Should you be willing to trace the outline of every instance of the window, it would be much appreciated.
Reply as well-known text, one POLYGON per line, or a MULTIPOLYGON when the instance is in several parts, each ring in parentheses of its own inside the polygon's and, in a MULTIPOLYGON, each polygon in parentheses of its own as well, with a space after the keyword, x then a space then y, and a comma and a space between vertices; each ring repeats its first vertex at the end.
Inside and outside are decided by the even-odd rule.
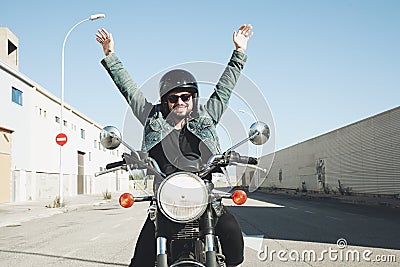
POLYGON ((63 123, 66 128, 67 126, 67 121, 65 120, 63 120, 63 123))
POLYGON ((81 138, 84 139, 85 139, 85 130, 83 129, 81 129, 81 138))
POLYGON ((9 55, 15 51, 16 49, 17 51, 17 46, 13 44, 9 39, 8 42, 8 55, 9 55))
POLYGON ((97 140, 94 140, 94 147, 96 150, 97 146, 97 140))
POLYGON ((41 107, 36 106, 38 115, 41 117, 46 118, 47 116, 47 111, 43 108, 39 108, 41 107))
POLYGON ((23 92, 13 87, 12 88, 12 102, 13 102, 22 106, 22 96, 23 92))
POLYGON ((60 123, 60 118, 57 116, 55 116, 55 121, 56 123, 60 123))

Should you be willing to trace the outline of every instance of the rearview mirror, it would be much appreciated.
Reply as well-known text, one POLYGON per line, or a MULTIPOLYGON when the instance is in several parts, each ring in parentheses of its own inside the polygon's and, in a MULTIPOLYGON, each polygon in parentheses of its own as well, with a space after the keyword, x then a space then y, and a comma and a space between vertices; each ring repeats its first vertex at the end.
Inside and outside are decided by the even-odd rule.
POLYGON ((263 122, 259 121, 257 121, 250 126, 249 134, 250 140, 253 144, 257 145, 261 145, 267 142, 270 136, 270 130, 268 126, 268 125, 263 122))
POLYGON ((111 150, 116 149, 121 143, 121 141, 120 141, 122 137, 121 134, 117 128, 113 126, 108 126, 104 127, 100 135, 100 141, 104 148, 111 150))

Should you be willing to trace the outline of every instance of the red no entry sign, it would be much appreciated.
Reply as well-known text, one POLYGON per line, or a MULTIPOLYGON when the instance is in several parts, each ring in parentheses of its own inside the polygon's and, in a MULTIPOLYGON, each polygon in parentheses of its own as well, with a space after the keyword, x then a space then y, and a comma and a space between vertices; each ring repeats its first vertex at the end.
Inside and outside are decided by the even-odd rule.
POLYGON ((61 146, 62 146, 66 144, 68 139, 67 138, 66 134, 62 133, 59 133, 56 137, 56 143, 61 146))

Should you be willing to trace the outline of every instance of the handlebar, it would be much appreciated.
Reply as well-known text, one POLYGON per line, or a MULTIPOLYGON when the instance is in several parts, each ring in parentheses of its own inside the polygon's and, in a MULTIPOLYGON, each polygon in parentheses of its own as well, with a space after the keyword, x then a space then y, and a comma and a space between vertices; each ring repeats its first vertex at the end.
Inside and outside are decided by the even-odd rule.
POLYGON ((231 151, 229 154, 229 162, 232 163, 239 163, 244 164, 257 165, 258 163, 258 159, 253 157, 243 156, 242 156, 238 153, 234 151, 231 151))
POLYGON ((258 159, 253 157, 242 156, 238 153, 232 150, 231 150, 221 154, 216 154, 211 157, 210 158, 207 163, 207 167, 200 172, 199 175, 200 177, 204 177, 210 173, 211 171, 217 167, 225 167, 229 165, 234 165, 245 164, 254 168, 258 169, 258 168, 264 171, 265 170, 256 166, 258 163, 258 159))
POLYGON ((126 167, 125 169, 124 165, 121 165, 121 166, 113 168, 107 169, 104 171, 97 172, 93 175, 96 177, 100 176, 101 175, 115 171, 120 170, 122 169, 126 171, 126 167))
POLYGON ((253 157, 241 156, 240 156, 238 161, 236 162, 246 164, 257 165, 258 163, 258 159, 253 157))
POLYGON ((107 164, 106 167, 107 170, 119 167, 124 165, 125 164, 126 164, 125 160, 120 161, 107 164))
MULTIPOLYGON (((110 163, 106 165, 106 170, 95 174, 96 177, 103 174, 119 169, 123 168, 126 170, 127 167, 131 169, 139 169, 144 168, 148 170, 150 174, 160 175, 165 178, 167 175, 162 172, 158 166, 157 162, 155 162, 153 158, 147 157, 143 163, 140 159, 132 158, 132 156, 124 153, 123 160, 115 162, 110 163), (150 166, 146 166, 145 162, 150 163, 150 166), (130 162, 127 165, 127 159, 130 162)), ((241 164, 252 165, 257 169, 258 160, 257 158, 245 156, 242 156, 238 153, 234 151, 229 151, 222 154, 213 155, 209 160, 206 168, 198 174, 201 178, 211 172, 214 168, 219 166, 224 167, 230 165, 236 165, 241 164)), ((261 167, 260 169, 264 171, 261 167)))

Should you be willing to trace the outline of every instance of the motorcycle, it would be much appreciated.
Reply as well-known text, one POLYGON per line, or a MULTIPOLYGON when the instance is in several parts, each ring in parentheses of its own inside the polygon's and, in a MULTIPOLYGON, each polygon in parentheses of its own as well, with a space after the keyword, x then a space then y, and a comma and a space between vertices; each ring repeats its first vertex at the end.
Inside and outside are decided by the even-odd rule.
POLYGON ((248 137, 221 154, 212 155, 205 166, 185 166, 184 171, 179 171, 167 176, 160 169, 156 161, 143 152, 134 150, 122 138, 118 129, 112 126, 104 126, 100 139, 103 147, 111 150, 117 148, 121 143, 132 153, 124 153, 121 161, 107 164, 106 170, 95 174, 97 176, 120 169, 131 171, 137 169, 147 170, 147 175, 153 175, 154 179, 153 189, 155 194, 138 197, 134 197, 131 193, 123 193, 119 199, 120 205, 125 208, 130 208, 135 202, 150 201, 148 212, 150 219, 154 222, 156 231, 156 267, 177 267, 190 266, 209 267, 226 266, 217 235, 214 228, 223 211, 222 198, 232 199, 235 204, 242 205, 247 201, 247 194, 242 190, 237 190, 232 193, 218 191, 214 190, 214 185, 209 174, 218 168, 234 165, 246 165, 265 172, 267 171, 257 166, 257 158, 242 156, 233 150, 250 140, 254 145, 262 145, 268 141, 270 134, 269 126, 259 121, 252 124, 249 131, 248 137))

